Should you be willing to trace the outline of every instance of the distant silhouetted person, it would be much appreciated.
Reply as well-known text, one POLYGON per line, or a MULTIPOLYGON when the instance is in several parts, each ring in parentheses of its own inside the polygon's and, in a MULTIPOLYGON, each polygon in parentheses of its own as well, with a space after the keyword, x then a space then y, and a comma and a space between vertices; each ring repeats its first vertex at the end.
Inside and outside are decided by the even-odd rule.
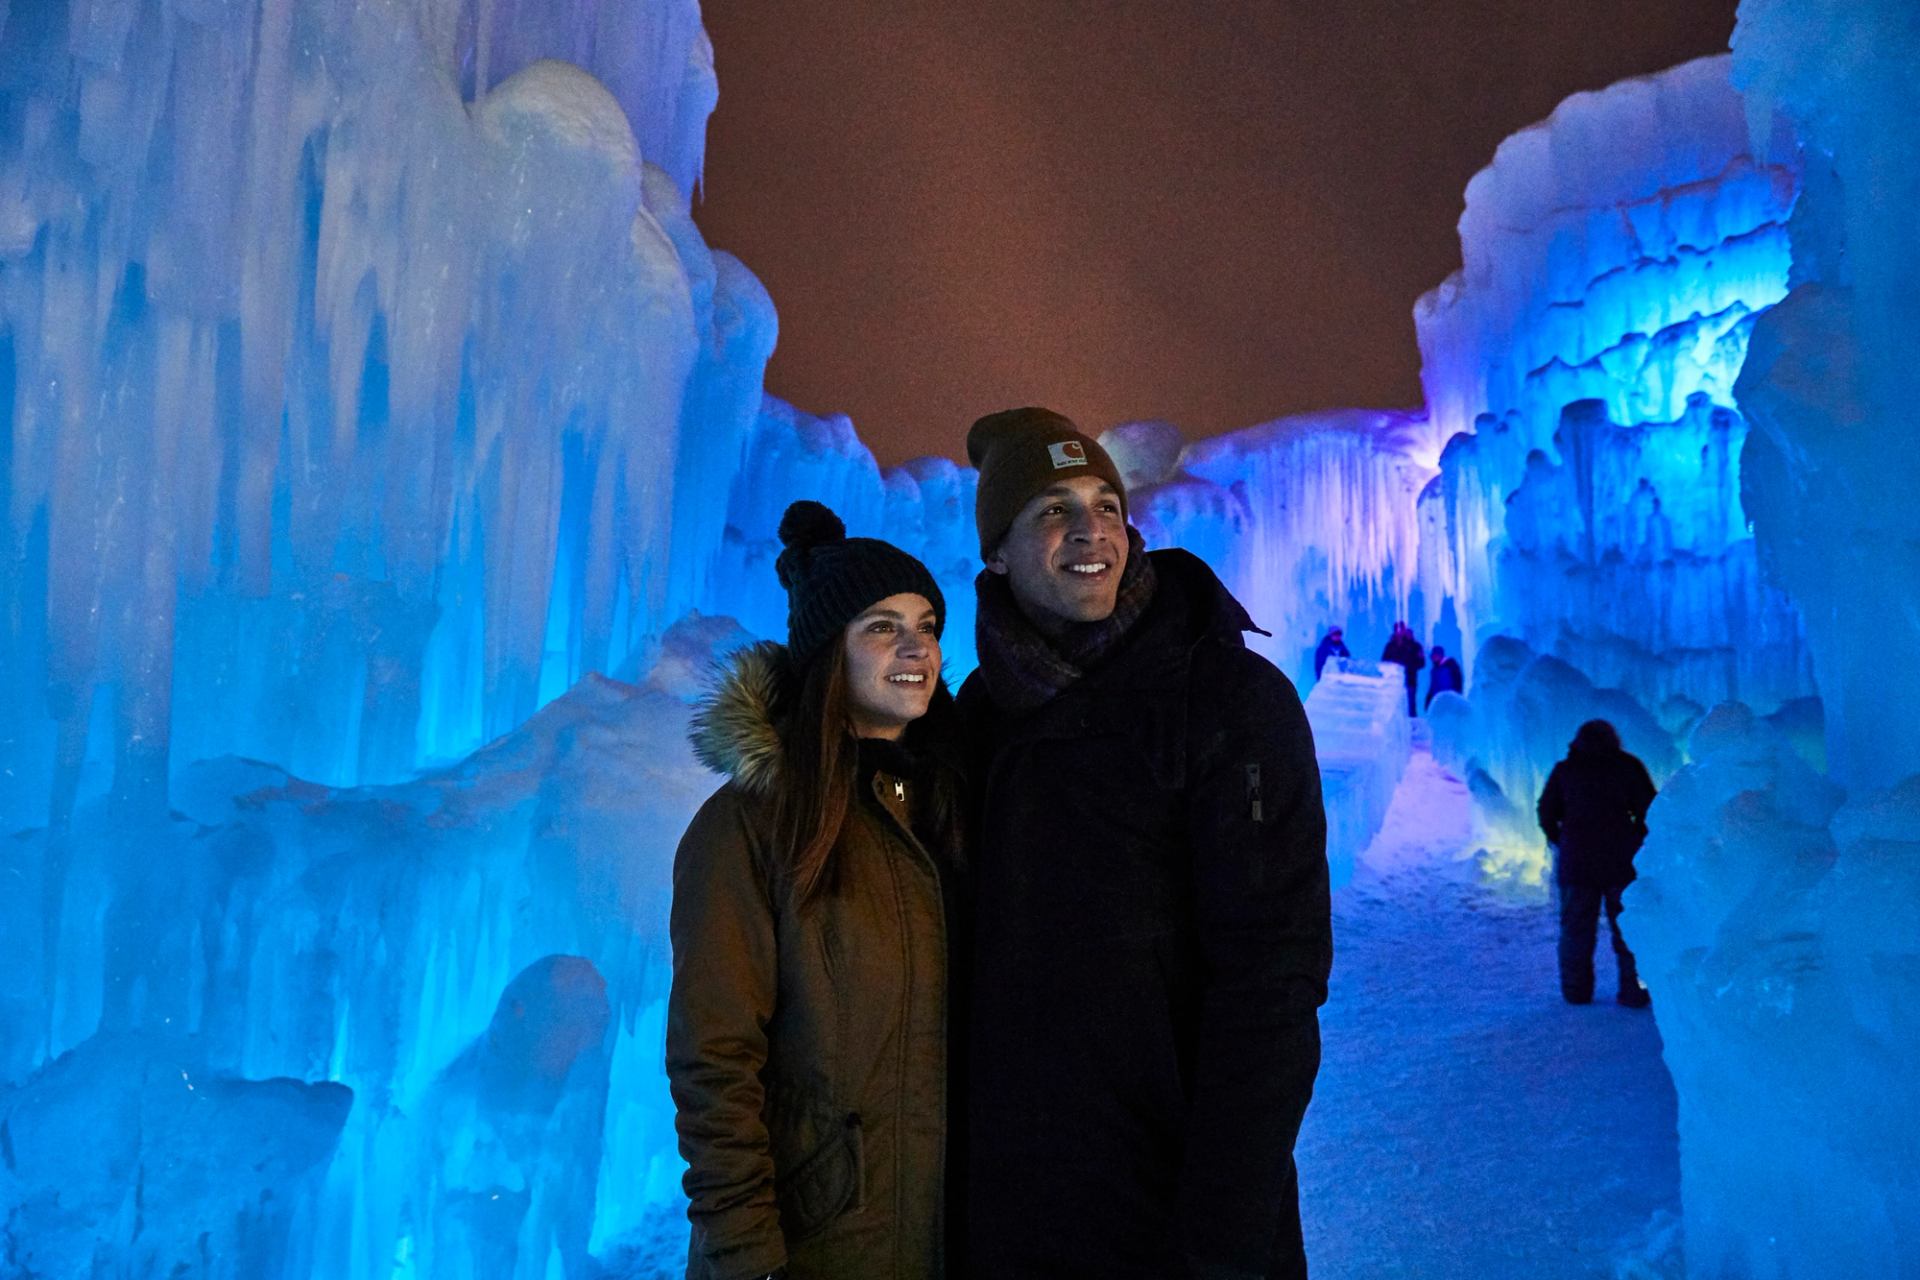
POLYGON ((1344 641, 1342 627, 1331 627, 1319 643, 1314 659, 1314 666, 1316 681, 1321 675, 1324 667, 1329 659, 1335 657, 1349 657, 1350 653, 1344 641))
POLYGON ((1449 691, 1459 693, 1464 691, 1464 679, 1462 670, 1457 660, 1448 656, 1443 647, 1435 644, 1431 650, 1431 667, 1428 693, 1423 705, 1429 707, 1436 694, 1449 691))
POLYGON ((1619 971, 1618 1004, 1641 1009, 1651 1003, 1619 925, 1622 891, 1635 877, 1633 859, 1646 834, 1645 815, 1657 792, 1641 760, 1623 750, 1616 729, 1604 720, 1592 720, 1580 726, 1564 760, 1554 766, 1538 805, 1538 820, 1550 843, 1557 847, 1555 870, 1560 906, 1558 963, 1562 994, 1570 1004, 1590 1003, 1595 980, 1593 958, 1599 909, 1605 906, 1619 971))
POLYGON ((1425 658, 1421 644, 1404 621, 1396 621, 1393 632, 1382 653, 1382 662, 1396 662, 1404 668, 1408 716, 1417 716, 1418 673, 1425 667, 1425 658))

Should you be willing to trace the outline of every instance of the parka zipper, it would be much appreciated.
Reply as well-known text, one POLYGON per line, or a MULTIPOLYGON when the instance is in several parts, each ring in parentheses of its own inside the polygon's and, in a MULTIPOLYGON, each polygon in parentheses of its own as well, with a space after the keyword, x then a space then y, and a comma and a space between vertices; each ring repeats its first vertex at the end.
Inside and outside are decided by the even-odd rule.
MULTIPOLYGON (((950 925, 945 891, 939 868, 933 856, 913 830, 882 800, 880 807, 911 853, 918 855, 926 871, 932 875, 935 896, 939 906, 940 935, 938 942, 943 971, 952 959, 949 944, 950 925)), ((951 1036, 952 1013, 944 990, 941 999, 942 1022, 939 1049, 941 1056, 941 1105, 943 1116, 948 1111, 950 1104, 946 1066, 951 1036)), ((948 1135, 943 1123, 937 1156, 942 1174, 942 1193, 938 1209, 944 1230, 948 1191, 946 1187, 948 1135)), ((905 803, 905 781, 895 778, 892 782, 896 799, 905 803)), ((877 799, 880 788, 880 776, 876 773, 873 781, 877 799)), ((904 1038, 900 1052, 906 1053, 904 1038)))

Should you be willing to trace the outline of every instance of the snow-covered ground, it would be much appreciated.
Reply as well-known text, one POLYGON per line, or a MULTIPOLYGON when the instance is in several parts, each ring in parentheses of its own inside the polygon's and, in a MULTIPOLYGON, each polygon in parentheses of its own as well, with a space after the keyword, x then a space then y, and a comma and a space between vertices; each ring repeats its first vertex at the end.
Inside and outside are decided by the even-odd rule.
POLYGON ((1335 970, 1324 1021, 1324 1064, 1298 1149, 1308 1254, 1316 1280, 1450 1279, 1581 1280, 1677 1276, 1679 1192, 1675 1099, 1653 1017, 1612 1004, 1612 955, 1602 940, 1596 959, 1600 998, 1590 1007, 1567 1007, 1558 996, 1554 962, 1555 920, 1548 902, 1484 887, 1476 872, 1468 790, 1435 762, 1423 743, 1417 746, 1381 831, 1362 856, 1355 880, 1334 896, 1335 970))

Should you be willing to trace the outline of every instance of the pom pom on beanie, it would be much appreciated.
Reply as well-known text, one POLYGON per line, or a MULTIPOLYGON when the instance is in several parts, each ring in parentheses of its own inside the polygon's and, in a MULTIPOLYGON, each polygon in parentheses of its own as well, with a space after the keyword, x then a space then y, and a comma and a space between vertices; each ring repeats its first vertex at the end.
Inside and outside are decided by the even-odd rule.
POLYGON ((920 560, 881 539, 847 538, 844 522, 824 504, 803 499, 790 505, 777 528, 783 547, 776 562, 776 573, 789 598, 788 649, 795 662, 803 665, 817 655, 831 638, 865 610, 894 594, 912 593, 925 597, 935 610, 936 636, 945 628, 945 598, 929 571, 920 560))

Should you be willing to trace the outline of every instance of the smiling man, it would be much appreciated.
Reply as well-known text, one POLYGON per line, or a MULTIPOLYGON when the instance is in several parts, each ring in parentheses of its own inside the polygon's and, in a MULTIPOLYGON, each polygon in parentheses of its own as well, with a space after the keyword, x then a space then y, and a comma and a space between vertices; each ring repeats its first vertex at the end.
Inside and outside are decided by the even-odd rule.
POLYGON ((1310 731, 1294 686, 1241 640, 1253 622, 1205 564, 1182 550, 1147 551, 1128 522, 1125 486, 1110 457, 1063 416, 1033 407, 982 417, 968 434, 968 456, 980 470, 976 517, 985 569, 978 578, 980 665, 959 694, 974 755, 976 923, 969 1086, 968 1238, 973 1273, 1001 1280, 1047 1277, 1300 1277, 1306 1275, 1292 1149, 1319 1064, 1319 1020, 1331 955, 1324 812, 1310 731))

